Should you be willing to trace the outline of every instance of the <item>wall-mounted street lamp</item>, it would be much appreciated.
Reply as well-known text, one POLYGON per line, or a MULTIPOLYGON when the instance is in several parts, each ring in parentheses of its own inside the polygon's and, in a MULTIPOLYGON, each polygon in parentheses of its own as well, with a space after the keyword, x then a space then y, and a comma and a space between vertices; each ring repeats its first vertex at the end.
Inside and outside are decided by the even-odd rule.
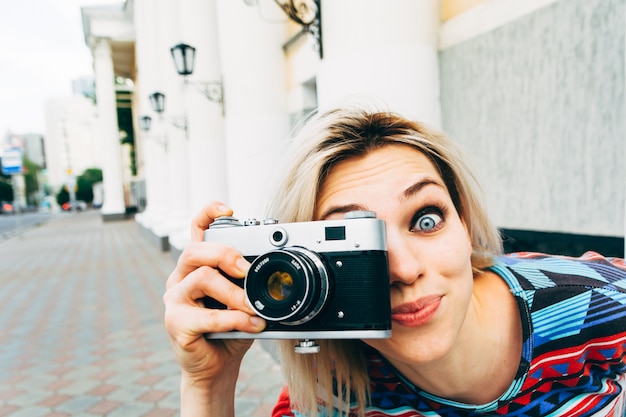
POLYGON ((149 99, 152 107, 155 112, 159 114, 163 113, 165 109, 165 95, 158 91, 151 94, 150 93, 149 99))
POLYGON ((200 91, 211 101, 219 103, 223 107, 224 101, 223 86, 221 81, 191 81, 186 77, 194 72, 196 48, 190 45, 184 43, 180 43, 169 48, 178 74, 183 76, 185 85, 195 85, 200 87, 200 91))
MULTIPOLYGON (((148 115, 142 115, 139 119, 139 125, 141 130, 147 133, 151 130, 152 117, 148 115)), ((163 146, 164 151, 167 152, 167 139, 165 138, 160 140, 156 138, 151 137, 149 138, 154 140, 158 143, 163 146)))
MULTIPOLYGON (((319 58, 323 58, 321 16, 321 7, 320 0, 273 0, 284 12, 291 20, 302 26, 301 30, 290 39, 282 46, 285 51, 302 36, 308 33, 313 37, 316 43, 315 47, 319 54, 319 58)), ((246 5, 251 6, 258 6, 258 0, 243 0, 246 5)))
POLYGON ((147 132, 150 130, 151 126, 152 118, 148 115, 141 115, 139 119, 139 125, 142 131, 147 132))
POLYGON ((179 74, 184 76, 191 75, 193 72, 195 64, 195 58, 196 48, 192 46, 182 43, 180 43, 170 48, 170 51, 172 55, 176 69, 179 74))
MULTIPOLYGON (((160 115, 164 112, 165 108, 165 94, 158 91, 150 94, 149 99, 152 107, 154 111, 160 115)), ((177 117, 171 118, 173 125, 178 128, 184 130, 187 136, 187 120, 185 115, 181 117, 177 117)))

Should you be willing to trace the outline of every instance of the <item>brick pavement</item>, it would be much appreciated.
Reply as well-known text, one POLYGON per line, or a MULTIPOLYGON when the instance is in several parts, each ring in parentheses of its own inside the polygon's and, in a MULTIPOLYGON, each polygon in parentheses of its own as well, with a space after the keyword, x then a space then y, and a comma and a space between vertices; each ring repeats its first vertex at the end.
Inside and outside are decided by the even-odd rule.
MULTIPOLYGON (((143 417, 169 417, 178 415, 178 371, 162 321, 163 308, 161 299, 165 279, 174 265, 171 255, 160 251, 142 235, 134 220, 103 223, 97 210, 75 214, 65 213, 53 216, 46 224, 0 243, 0 417, 55 417, 78 416, 143 417)), ((256 342, 244 361, 237 389, 236 413, 240 416, 268 416, 284 379, 279 367, 268 352, 267 342, 256 342)))

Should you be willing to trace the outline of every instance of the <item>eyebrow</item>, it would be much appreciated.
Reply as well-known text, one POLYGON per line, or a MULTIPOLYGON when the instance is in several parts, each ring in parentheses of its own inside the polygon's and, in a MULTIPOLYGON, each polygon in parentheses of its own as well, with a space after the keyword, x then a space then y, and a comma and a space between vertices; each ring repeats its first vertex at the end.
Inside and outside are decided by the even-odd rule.
POLYGON ((401 195, 400 200, 405 200, 413 196, 419 192, 427 186, 432 185, 439 187, 447 191, 447 189, 444 184, 440 181, 431 177, 427 177, 419 181, 406 188, 401 195))
MULTIPOLYGON (((439 181, 433 178, 427 177, 411 185, 404 190, 399 197, 399 200, 403 201, 415 195, 428 186, 434 185, 443 189, 446 190, 446 188, 441 181, 439 181)), ((320 218, 321 221, 334 214, 344 214, 351 211, 367 210, 367 207, 357 203, 348 204, 337 206, 333 206, 326 210, 320 218)))

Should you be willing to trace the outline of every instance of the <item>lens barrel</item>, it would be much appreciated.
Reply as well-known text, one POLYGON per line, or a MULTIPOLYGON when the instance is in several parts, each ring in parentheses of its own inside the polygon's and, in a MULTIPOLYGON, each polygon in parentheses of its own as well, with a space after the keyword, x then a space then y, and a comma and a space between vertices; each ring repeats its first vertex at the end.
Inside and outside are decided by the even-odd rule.
POLYGON ((306 248, 298 247, 287 247, 268 252, 258 257, 253 261, 246 277, 244 286, 247 297, 256 313, 268 321, 276 321, 286 325, 297 325, 305 323, 315 317, 320 311, 324 305, 328 296, 329 286, 329 274, 320 256, 306 248))

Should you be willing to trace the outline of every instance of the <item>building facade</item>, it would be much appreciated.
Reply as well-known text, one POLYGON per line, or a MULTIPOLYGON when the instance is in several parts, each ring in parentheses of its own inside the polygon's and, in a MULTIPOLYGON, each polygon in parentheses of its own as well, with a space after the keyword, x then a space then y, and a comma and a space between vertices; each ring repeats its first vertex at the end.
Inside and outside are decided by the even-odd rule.
POLYGON ((124 204, 113 78, 118 75, 133 80, 132 102, 138 181, 145 181, 146 209, 136 216, 137 223, 164 249, 180 250, 187 243, 189 218, 207 201, 217 199, 228 203, 240 218, 263 217, 265 203, 289 133, 304 114, 354 100, 369 99, 441 129, 459 142, 469 153, 483 186, 488 208, 512 250, 538 249, 566 253, 594 249, 613 255, 623 255, 626 221, 625 24, 625 0, 379 0, 303 1, 310 7, 290 19, 287 0, 129 0, 117 7, 83 8, 85 38, 93 52, 104 161, 105 193, 103 217, 124 213, 124 204), (174 65, 170 48, 180 44, 192 45, 196 50, 194 72, 180 76, 174 65), (149 99, 159 93, 164 100, 165 108, 156 112, 149 99), (151 121, 149 131, 138 128, 141 118, 151 121))
POLYGON ((80 175, 87 169, 101 167, 102 162, 101 158, 100 143, 97 139, 97 115, 94 104, 87 98, 79 94, 71 96, 56 98, 47 100, 45 104, 46 129, 44 142, 46 159, 46 172, 47 182, 55 194, 72 177, 80 175))

